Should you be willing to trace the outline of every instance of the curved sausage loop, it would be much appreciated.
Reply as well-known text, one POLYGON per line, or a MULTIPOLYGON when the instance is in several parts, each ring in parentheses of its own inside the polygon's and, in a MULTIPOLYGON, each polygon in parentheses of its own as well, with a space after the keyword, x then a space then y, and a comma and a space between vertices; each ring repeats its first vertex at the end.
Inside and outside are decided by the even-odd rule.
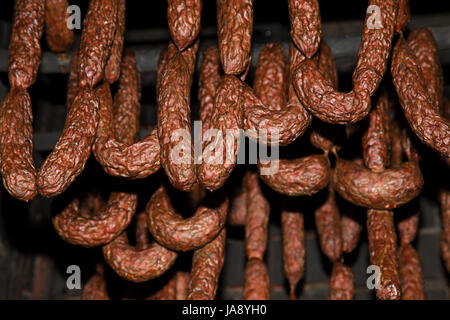
POLYGON ((165 187, 161 186, 153 195, 147 206, 146 211, 148 215, 149 229, 154 238, 157 242, 171 250, 182 251, 187 251, 197 249, 204 246, 215 238, 225 225, 228 207, 228 199, 224 197, 221 202, 219 207, 214 209, 203 206, 199 207, 192 217, 185 219, 178 213, 173 208, 165 187))
POLYGON ((441 98, 429 95, 433 92, 439 93, 435 89, 427 89, 427 85, 418 60, 415 54, 408 45, 405 40, 401 37, 397 42, 394 48, 391 69, 394 84, 402 107, 406 118, 413 131, 420 139, 423 142, 440 153, 446 158, 450 158, 450 125, 449 121, 439 114, 439 101, 441 98))
POLYGON ((246 72, 250 66, 251 56, 251 45, 253 25, 253 0, 217 0, 217 33, 221 64, 226 75, 240 75, 246 72))
POLYGON ((312 155, 301 158, 289 160, 285 159, 281 160, 276 160, 264 163, 260 160, 258 163, 258 169, 262 180, 272 189, 282 194, 292 196, 311 195, 316 193, 328 185, 330 172, 330 166, 328 158, 324 155, 312 155), (276 168, 275 173, 265 173, 265 170, 270 171, 276 168))
POLYGON ((147 249, 139 250, 128 243, 128 238, 125 231, 114 240, 102 248, 105 260, 113 270, 123 278, 129 281, 136 282, 144 282, 159 277, 169 269, 174 263, 177 257, 177 253, 165 248, 154 241, 147 249))
POLYGON ((104 209, 91 215, 83 215, 83 203, 80 207, 80 200, 76 198, 64 208, 62 212, 55 216, 52 220, 53 225, 58 234, 66 241, 72 244, 87 247, 92 247, 106 244, 110 242, 121 234, 130 223, 137 206, 137 195, 123 192, 113 192, 110 196, 107 204, 104 209))
POLYGON ((316 63, 308 59, 303 62, 294 70, 293 83, 298 96, 308 111, 324 122, 343 124, 357 122, 367 115, 371 107, 370 97, 374 94, 385 72, 387 61, 391 48, 398 8, 398 0, 370 0, 358 54, 358 61, 353 76, 353 90, 348 93, 341 93, 334 89, 332 84, 320 71, 316 63))
MULTIPOLYGON (((142 179, 156 172, 160 167, 160 148, 156 128, 153 129, 148 136, 138 142, 132 144, 122 143, 115 138, 114 128, 113 111, 112 103, 100 103, 100 119, 97 131, 97 136, 93 148, 93 152, 97 160, 109 175, 135 179, 142 179)), ((134 53, 129 50, 125 50, 123 60, 121 67, 121 74, 119 82, 119 93, 125 86, 128 90, 124 94, 129 103, 134 105, 139 104, 141 87, 140 82, 140 75, 136 65, 136 59, 134 53)), ((164 51, 160 57, 159 65, 166 63, 164 51)))
POLYGON ((417 161, 409 161, 381 172, 374 172, 358 163, 341 159, 337 159, 333 177, 335 185, 335 190, 346 200, 356 205, 368 208, 379 209, 392 209, 402 205, 410 201, 417 196, 421 192, 423 185, 423 178, 417 161))
POLYGON ((158 70, 157 91, 157 101, 158 105, 157 118, 157 123, 159 142, 161 147, 160 152, 161 164, 172 185, 176 188, 183 191, 192 191, 197 184, 196 168, 194 164, 194 154, 193 139, 191 138, 190 97, 190 92, 195 68, 196 56, 198 45, 198 41, 182 53, 179 51, 173 43, 169 43, 167 54, 166 62, 161 64, 160 70, 158 70))

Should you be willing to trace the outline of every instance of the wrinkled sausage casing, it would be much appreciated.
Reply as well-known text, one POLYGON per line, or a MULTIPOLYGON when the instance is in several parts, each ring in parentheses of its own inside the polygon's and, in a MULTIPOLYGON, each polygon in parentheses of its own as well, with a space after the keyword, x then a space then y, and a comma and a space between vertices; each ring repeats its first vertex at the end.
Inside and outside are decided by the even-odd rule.
POLYGON ((263 47, 259 55, 254 77, 254 81, 253 85, 255 93, 268 108, 276 110, 281 110, 287 100, 287 89, 288 85, 287 76, 287 63, 284 49, 280 43, 269 43, 263 47))
POLYGON ((240 80, 233 76, 225 75, 222 79, 216 91, 216 95, 214 105, 214 109, 211 118, 211 127, 219 131, 220 136, 203 137, 202 163, 198 166, 198 176, 199 182, 209 190, 216 190, 222 186, 225 182, 234 168, 237 160, 237 153, 239 149, 241 115, 243 84, 240 80))
POLYGON ((382 172, 373 172, 366 168, 360 164, 338 158, 333 178, 335 185, 335 190, 346 200, 356 205, 368 208, 381 209, 392 209, 408 202, 414 198, 421 192, 423 184, 423 178, 417 161, 410 161, 403 163, 399 166, 393 167, 382 172))
POLYGON ((354 277, 351 268, 339 262, 334 262, 330 282, 329 294, 328 298, 331 300, 352 300, 354 296, 354 277))
MULTIPOLYGON (((123 59, 121 66, 121 74, 119 82, 119 88, 114 99, 114 108, 110 103, 100 104, 100 118, 93 150, 96 159, 108 174, 114 176, 119 176, 134 179, 141 179, 147 177, 160 169, 160 148, 157 131, 157 128, 152 129, 147 136, 138 142, 132 144, 124 143, 116 139, 128 138, 137 134, 135 130, 139 126, 137 113, 140 108, 141 86, 140 75, 136 65, 136 58, 133 52, 129 50, 124 50, 123 59), (121 111, 128 110, 114 120, 114 114, 118 108, 119 104, 121 111), (129 122, 126 126, 129 130, 120 129, 121 135, 114 131, 123 126, 124 122, 129 122)), ((163 51, 158 64, 158 71, 165 62, 165 55, 163 51)))
POLYGON ((314 213, 316 226, 318 232, 322 251, 331 261, 335 262, 341 257, 342 253, 341 227, 339 210, 336 203, 333 187, 330 185, 326 201, 317 208, 314 213))
POLYGON ((173 41, 179 50, 182 51, 192 44, 198 36, 201 24, 201 20, 202 0, 168 0, 168 6, 167 17, 170 34, 173 41))
POLYGON ((66 121, 61 136, 53 150, 44 162, 39 171, 38 176, 38 185, 39 193, 46 197, 53 197, 62 193, 75 179, 83 170, 84 166, 90 155, 91 151, 91 147, 94 142, 99 118, 99 99, 92 89, 88 87, 84 87, 79 89, 78 93, 66 117, 66 121))
POLYGON ((155 240, 167 248, 178 251, 187 251, 199 248, 213 240, 218 234, 224 226, 226 222, 226 216, 228 208, 228 199, 224 197, 218 208, 210 208, 203 206, 199 207, 192 217, 185 219, 178 213, 173 208, 168 194, 165 188, 161 187, 154 194, 148 204, 146 210, 148 214, 149 225, 149 229, 155 240))
POLYGON ((177 258, 177 253, 166 248, 154 242, 147 249, 139 250, 129 245, 126 233, 122 233, 113 241, 102 248, 105 260, 115 272, 119 274, 124 279, 135 282, 144 282, 159 277, 171 267, 177 258))
POLYGON ((289 281, 291 298, 295 298, 295 289, 298 282, 302 277, 303 279, 305 264, 305 238, 303 214, 300 211, 296 212, 285 210, 283 210, 281 214, 282 229, 283 235, 283 258, 284 272, 289 281))
POLYGON ((399 250, 399 272, 401 284, 402 296, 401 295, 402 300, 425 300, 423 273, 419 257, 417 253, 413 247, 409 244, 402 244, 399 250))
POLYGON ((397 239, 395 231, 395 227, 393 221, 393 212, 385 210, 374 210, 370 209, 367 213, 367 226, 369 243, 370 263, 380 267, 380 277, 379 281, 380 287, 376 293, 378 299, 387 300, 395 300, 400 299, 401 293, 400 283, 398 271, 397 247, 397 239))
POLYGON ((374 12, 367 12, 361 42, 358 53, 357 65, 353 74, 353 90, 348 93, 342 93, 335 90, 332 82, 321 73, 315 61, 308 59, 299 64, 293 75, 293 83, 300 100, 308 110, 322 121, 341 124, 352 123, 359 121, 369 113, 371 106, 370 98, 376 90, 386 70, 387 61, 391 48, 395 22, 397 15, 398 4, 397 0, 369 0, 369 8, 376 6, 379 10, 379 18, 382 28, 374 27, 371 23, 376 23, 377 19, 373 17, 374 12))
POLYGON ((88 10, 86 16, 83 22, 83 29, 80 46, 79 68, 79 82, 81 86, 88 85, 93 88, 103 77, 105 68, 110 55, 116 29, 117 19, 118 4, 117 0, 90 0, 88 10))
POLYGON ((268 230, 268 226, 270 210, 270 205, 261 190, 258 174, 253 172, 247 172, 244 178, 247 190, 247 210, 245 230, 245 249, 248 259, 255 258, 262 260, 267 246, 268 230))
POLYGON ((428 93, 423 75, 416 57, 414 53, 408 46, 406 42, 403 38, 399 38, 394 48, 391 69, 394 84, 402 107, 406 118, 415 134, 426 144, 439 152, 446 158, 450 158, 450 123, 443 117, 439 113, 428 93))
POLYGON ((36 170, 33 159, 33 139, 32 141, 33 130, 32 123, 33 119, 31 107, 31 99, 28 93, 25 89, 18 89, 12 88, 0 108, 0 172, 2 176, 4 185, 10 194, 21 200, 28 201, 34 198, 37 194, 36 181, 36 170))
POLYGON ((67 24, 67 20, 70 16, 67 11, 69 4, 67 0, 45 0, 45 30, 47 43, 51 51, 56 52, 63 52, 69 50, 72 46, 75 36, 73 30, 69 29, 67 24))
POLYGON ((344 213, 341 220, 341 228, 342 246, 343 252, 348 253, 352 252, 358 244, 360 237, 362 229, 362 224, 353 217, 349 216, 344 213))
POLYGON ((113 192, 110 196, 106 207, 99 212, 96 212, 91 216, 86 217, 81 214, 82 208, 78 199, 75 199, 60 213, 52 219, 54 227, 58 234, 66 241, 72 244, 88 247, 92 247, 108 243, 121 234, 130 223, 136 209, 137 203, 137 195, 123 192, 113 192))
POLYGON ((226 230, 224 228, 215 239, 203 247, 195 251, 192 262, 191 275, 187 300, 211 300, 215 299, 219 277, 222 269, 225 257, 225 252, 226 230))
POLYGON ((251 42, 253 26, 253 0, 217 0, 217 31, 219 50, 221 63, 225 74, 239 75, 245 73, 249 66, 251 59, 251 42))
POLYGON ((270 300, 270 281, 268 273, 267 268, 264 262, 259 259, 252 258, 248 261, 246 266, 245 273, 245 280, 243 292, 244 300, 270 300))

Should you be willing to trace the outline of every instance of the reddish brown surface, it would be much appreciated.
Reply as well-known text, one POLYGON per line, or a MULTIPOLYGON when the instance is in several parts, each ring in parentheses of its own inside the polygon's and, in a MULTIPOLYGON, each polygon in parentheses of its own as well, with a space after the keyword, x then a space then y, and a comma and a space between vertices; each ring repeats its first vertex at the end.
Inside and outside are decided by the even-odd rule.
POLYGON ((430 98, 423 74, 416 56, 403 38, 399 38, 394 48, 392 60, 391 72, 398 96, 406 118, 411 128, 421 141, 439 152, 446 158, 450 158, 450 123, 443 117, 439 113, 436 109, 434 99, 430 98))
POLYGON ((369 6, 374 5, 380 9, 382 28, 373 28, 370 23, 373 19, 372 13, 368 13, 365 20, 360 47, 358 53, 358 61, 353 76, 353 90, 348 93, 342 93, 335 90, 332 83, 320 71, 315 61, 305 59, 293 73, 294 86, 299 97, 305 106, 313 115, 326 122, 343 124, 357 122, 367 115, 371 108, 370 97, 376 90, 386 70, 387 59, 391 48, 391 43, 394 32, 395 21, 397 16, 398 2, 394 0, 369 0, 369 6))
POLYGON ((334 173, 335 190, 346 200, 356 205, 368 208, 385 209, 393 209, 412 200, 421 192, 423 184, 423 178, 418 163, 414 161, 405 162, 398 166, 393 167, 382 172, 373 172, 366 168, 360 164, 342 159, 338 159, 334 173))
POLYGON ((84 286, 82 295, 80 300, 110 300, 107 290, 106 282, 104 276, 104 266, 97 266, 97 270, 91 278, 86 282, 84 286))
POLYGON ((67 81, 66 98, 66 109, 70 109, 79 89, 78 83, 79 55, 78 50, 74 50, 76 51, 73 51, 71 59, 70 64, 69 76, 67 81))
POLYGON ((401 295, 400 281, 398 271, 397 248, 397 240, 393 218, 393 212, 386 210, 378 210, 370 209, 367 213, 367 229, 369 242, 370 264, 380 267, 380 287, 376 292, 377 298, 383 300, 393 300, 400 299, 401 295))
POLYGON ((171 267, 177 258, 177 253, 166 248, 154 242, 145 249, 139 250, 128 243, 128 238, 125 231, 114 240, 102 248, 105 260, 113 270, 123 278, 129 281, 138 282, 144 282, 159 277, 171 267))
MULTIPOLYGON (((165 171, 172 185, 178 189, 184 191, 191 191, 197 183, 196 172, 194 162, 194 150, 191 136, 190 99, 190 92, 192 81, 192 75, 193 69, 189 65, 190 61, 187 61, 174 45, 170 42, 167 52, 167 62, 162 65, 157 87, 157 98, 158 104, 157 121, 158 135, 161 148, 161 164, 165 171)), ((195 57, 198 44, 194 48, 190 48, 186 51, 192 51, 192 55, 195 57)), ((192 64, 196 63, 194 58, 192 64)))
POLYGON ((267 247, 268 230, 268 226, 270 210, 270 205, 261 190, 260 181, 257 173, 248 171, 244 177, 244 183, 246 184, 247 196, 247 211, 245 229, 245 249, 248 259, 256 258, 262 260, 267 247))
POLYGON ((105 80, 109 82, 109 83, 113 83, 119 79, 122 57, 124 38, 126 18, 126 0, 117 0, 117 14, 115 26, 114 37, 111 47, 111 51, 105 69, 105 80))
MULTIPOLYGON (((140 141, 133 144, 125 143, 116 140, 114 131, 113 106, 110 104, 100 104, 100 119, 97 131, 97 135, 93 150, 96 159, 102 166, 105 171, 110 175, 136 179, 142 179, 158 171, 160 167, 160 153, 159 142, 156 128, 150 131, 148 135, 140 141)), ((137 113, 139 112, 140 104, 140 76, 136 64, 136 57, 129 51, 125 51, 123 61, 121 67, 121 78, 119 82, 119 90, 115 97, 115 105, 120 104, 122 109, 127 109, 130 113, 121 120, 115 121, 118 123, 131 117, 133 117, 136 121, 130 122, 130 125, 137 126, 137 113)), ((163 52, 160 58, 159 69, 165 61, 163 52)), ((130 134, 131 130, 125 133, 130 134)))
POLYGON ((256 95, 260 98, 262 103, 272 110, 279 110, 283 108, 287 100, 287 89, 288 85, 287 78, 287 63, 284 49, 280 43, 270 43, 263 46, 259 55, 257 65, 255 70, 253 86, 256 95))
POLYGON ((72 105, 68 111, 64 127, 61 135, 54 149, 46 159, 39 170, 37 182, 39 193, 46 197, 54 197, 62 193, 75 179, 83 170, 84 166, 90 155, 91 151, 91 147, 94 142, 99 118, 99 104, 111 104, 111 99, 109 89, 106 85, 102 85, 94 92, 90 87, 84 87, 79 90, 72 105))
POLYGON ((176 300, 185 300, 188 294, 190 275, 188 272, 178 271, 176 274, 176 300))
POLYGON ((198 208, 192 217, 185 219, 178 213, 173 208, 165 187, 160 187, 153 195, 146 208, 149 224, 149 229, 155 240, 167 248, 178 251, 187 251, 197 249, 202 247, 214 239, 225 225, 228 208, 228 199, 223 197, 219 207, 213 208, 202 206, 198 208))
POLYGON ((36 179, 36 170, 33 158, 33 128, 32 124, 33 118, 31 104, 31 99, 28 93, 25 89, 12 88, 0 108, 0 172, 2 176, 4 186, 9 193, 16 198, 24 201, 28 201, 34 198, 37 194, 36 179))
POLYGON ((115 137, 119 142, 131 144, 137 140, 139 132, 139 116, 141 108, 141 90, 140 75, 136 65, 135 55, 131 50, 125 49, 121 68, 121 73, 118 90, 114 96, 113 104, 114 126, 115 137))
POLYGON ((67 19, 71 16, 67 11, 69 4, 67 0, 45 0, 45 30, 47 43, 51 51, 56 52, 63 52, 69 50, 72 46, 75 36, 73 31, 67 27, 67 19))
POLYGON ((11 86, 13 87, 26 89, 35 82, 41 59, 41 50, 40 41, 44 27, 45 13, 45 0, 15 0, 14 13, 12 23, 9 47, 8 53, 9 79, 11 86))
POLYGON ((325 201, 314 212, 317 231, 319 235, 320 243, 322 251, 331 261, 335 262, 341 257, 342 253, 341 228, 339 210, 336 203, 332 184, 330 184, 328 191, 328 195, 325 201))
POLYGON ((194 252, 191 271, 191 275, 188 294, 186 300, 211 300, 215 299, 220 274, 223 266, 225 255, 226 230, 224 228, 215 239, 202 248, 198 249, 194 252))
POLYGON ((229 211, 227 222, 232 226, 244 226, 246 221, 247 211, 247 192, 243 187, 243 190, 237 195, 231 199, 231 203, 230 212, 229 211))
POLYGON ((441 251, 442 258, 445 264, 447 270, 450 274, 450 191, 441 191, 440 196, 441 207, 442 223, 442 229, 440 237, 441 251))
POLYGON ((234 168, 237 160, 237 153, 239 145, 241 116, 241 108, 243 101, 243 82, 234 76, 229 75, 225 75, 222 79, 216 91, 216 95, 214 103, 214 109, 211 116, 211 127, 220 131, 222 135, 222 140, 218 137, 204 137, 203 146, 202 163, 199 165, 197 174, 200 183, 209 190, 215 190, 219 188, 223 185, 234 168), (230 139, 226 139, 227 131, 230 139))
POLYGON ((94 212, 90 215, 82 215, 83 209, 83 204, 80 205, 80 200, 76 198, 71 202, 57 215, 52 219, 53 225, 58 234, 66 241, 72 244, 90 247, 107 244, 121 234, 129 224, 135 212, 137 204, 137 195, 123 192, 113 192, 110 196, 106 207, 100 211, 94 212))
POLYGON ((409 244, 402 244, 399 250, 398 257, 399 255, 399 272, 401 284, 402 300, 425 300, 424 283, 423 274, 421 265, 419 257, 417 253, 413 247, 409 244))
POLYGON ((398 0, 399 6, 397 17, 396 21, 395 30, 398 33, 405 29, 409 22, 410 18, 409 0, 398 0))
POLYGON ((201 20, 202 0, 168 0, 168 5, 167 16, 169 29, 172 40, 180 51, 182 51, 192 44, 198 36, 201 24, 201 20))
POLYGON ((443 89, 444 83, 442 67, 439 62, 439 57, 437 44, 430 29, 424 29, 418 29, 414 30, 408 35, 407 42, 408 45, 414 53, 417 59, 418 64, 422 73, 423 79, 427 90, 428 96, 432 103, 434 110, 440 113, 443 101, 443 89))
POLYGON ((389 104, 387 88, 386 85, 380 89, 377 99, 376 99, 372 110, 369 115, 369 125, 367 130, 362 137, 364 164, 374 172, 382 172, 386 166, 388 166, 390 162, 390 148, 391 144, 389 126, 389 104))
POLYGON ((321 38, 321 31, 322 26, 318 0, 288 0, 291 28, 290 35, 296 46, 301 50, 303 54, 310 58, 315 54, 318 49, 321 38))
POLYGON ((214 108, 214 103, 216 91, 221 81, 221 69, 218 50, 217 46, 211 46, 203 51, 203 57, 200 65, 199 76, 199 87, 198 98, 200 105, 200 119, 202 122, 202 134, 204 135, 207 130, 211 127, 211 120, 214 108))
POLYGON ((253 27, 253 0, 217 0, 217 32, 220 57, 221 63, 225 74, 239 75, 246 72, 251 60, 251 42, 253 27))
POLYGON ((243 291, 243 300, 270 300, 270 281, 268 273, 267 268, 264 262, 255 258, 251 258, 247 263, 245 270, 245 279, 243 291))
POLYGON ((332 272, 330 280, 329 294, 328 296, 329 300, 352 300, 354 297, 354 277, 351 268, 339 262, 334 262, 332 272))
POLYGON ((303 214, 299 211, 294 212, 294 211, 283 210, 281 214, 281 218, 283 238, 283 260, 284 272, 289 282, 291 299, 295 299, 295 291, 298 281, 303 278, 305 265, 305 242, 304 223, 303 214))
POLYGON ((274 190, 282 194, 293 196, 310 195, 316 193, 328 185, 329 179, 329 161, 327 157, 323 155, 312 155, 301 158, 293 159, 274 160, 264 165, 261 161, 258 165, 262 180, 274 190), (271 167, 278 167, 278 172, 271 174, 261 174, 261 169, 271 167))
POLYGON ((341 226, 342 248, 343 252, 348 253, 352 252, 358 244, 362 230, 362 226, 360 222, 350 215, 347 215, 344 213, 341 220, 341 226))
POLYGON ((111 52, 111 48, 113 44, 117 22, 118 0, 90 0, 88 10, 83 22, 82 33, 80 47, 80 56, 79 82, 81 86, 88 85, 93 88, 103 77, 105 68, 111 52))

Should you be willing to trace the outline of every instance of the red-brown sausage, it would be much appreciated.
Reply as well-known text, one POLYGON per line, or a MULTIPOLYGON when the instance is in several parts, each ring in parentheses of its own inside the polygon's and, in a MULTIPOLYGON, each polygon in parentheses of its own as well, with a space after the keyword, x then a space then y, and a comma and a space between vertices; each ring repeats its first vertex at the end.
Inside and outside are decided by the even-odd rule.
POLYGON ((184 50, 195 41, 198 36, 200 30, 201 22, 202 0, 168 0, 168 5, 167 16, 169 29, 172 40, 180 51, 184 50))
POLYGON ((283 238, 283 260, 284 272, 289 282, 290 290, 290 299, 295 299, 295 290, 298 282, 303 278, 305 265, 305 238, 303 214, 299 211, 290 211, 284 208, 281 214, 281 218, 283 238))
POLYGON ((243 300, 270 300, 270 280, 268 275, 267 268, 264 262, 256 258, 251 258, 247 263, 245 271, 245 279, 243 291, 243 300))
POLYGON ((288 3, 291 28, 290 34, 293 42, 301 50, 303 54, 310 58, 317 52, 321 38, 322 29, 321 19, 318 0, 289 0, 288 3))
POLYGON ((304 60, 294 72, 293 80, 295 89, 300 99, 304 105, 313 115, 326 122, 343 124, 357 122, 366 116, 370 110, 371 105, 370 97, 376 90, 386 70, 387 59, 391 48, 398 8, 398 0, 370 0, 368 9, 373 10, 367 12, 361 42, 359 49, 357 65, 353 75, 353 90, 348 93, 342 93, 334 90, 332 83, 321 73, 315 61, 309 60, 304 60))
POLYGON ((194 252, 191 271, 191 275, 188 294, 186 300, 213 300, 215 297, 220 274, 224 263, 225 253, 226 229, 224 228, 215 239, 202 248, 198 249, 194 252))
POLYGON ((228 207, 228 199, 224 196, 218 208, 209 208, 205 206, 200 206, 192 217, 185 219, 178 213, 173 208, 165 187, 161 186, 153 195, 147 206, 146 211, 148 215, 149 229, 155 240, 164 246, 172 250, 179 251, 187 251, 197 249, 212 241, 219 233, 226 223, 226 218, 228 207))
POLYGON ((256 258, 262 260, 267 247, 268 231, 268 225, 270 210, 270 205, 262 192, 259 178, 257 173, 248 171, 244 177, 247 193, 247 210, 245 230, 245 248, 248 259, 256 258))
POLYGON ((70 16, 67 11, 69 4, 67 0, 45 0, 45 30, 47 43, 51 51, 56 52, 63 52, 69 50, 73 44, 75 36, 73 30, 69 29, 67 24, 67 20, 70 16))
POLYGON ((419 257, 417 253, 411 244, 405 243, 400 247, 398 255, 399 255, 399 272, 401 284, 402 300, 425 300, 424 283, 423 274, 421 265, 419 257))
POLYGON ((354 277, 351 268, 339 262, 334 262, 331 276, 330 281, 328 300, 352 300, 354 297, 354 277))
POLYGON ((217 0, 217 31, 218 41, 221 63, 225 74, 238 75, 245 73, 251 61, 251 42, 253 26, 253 0, 217 0))

